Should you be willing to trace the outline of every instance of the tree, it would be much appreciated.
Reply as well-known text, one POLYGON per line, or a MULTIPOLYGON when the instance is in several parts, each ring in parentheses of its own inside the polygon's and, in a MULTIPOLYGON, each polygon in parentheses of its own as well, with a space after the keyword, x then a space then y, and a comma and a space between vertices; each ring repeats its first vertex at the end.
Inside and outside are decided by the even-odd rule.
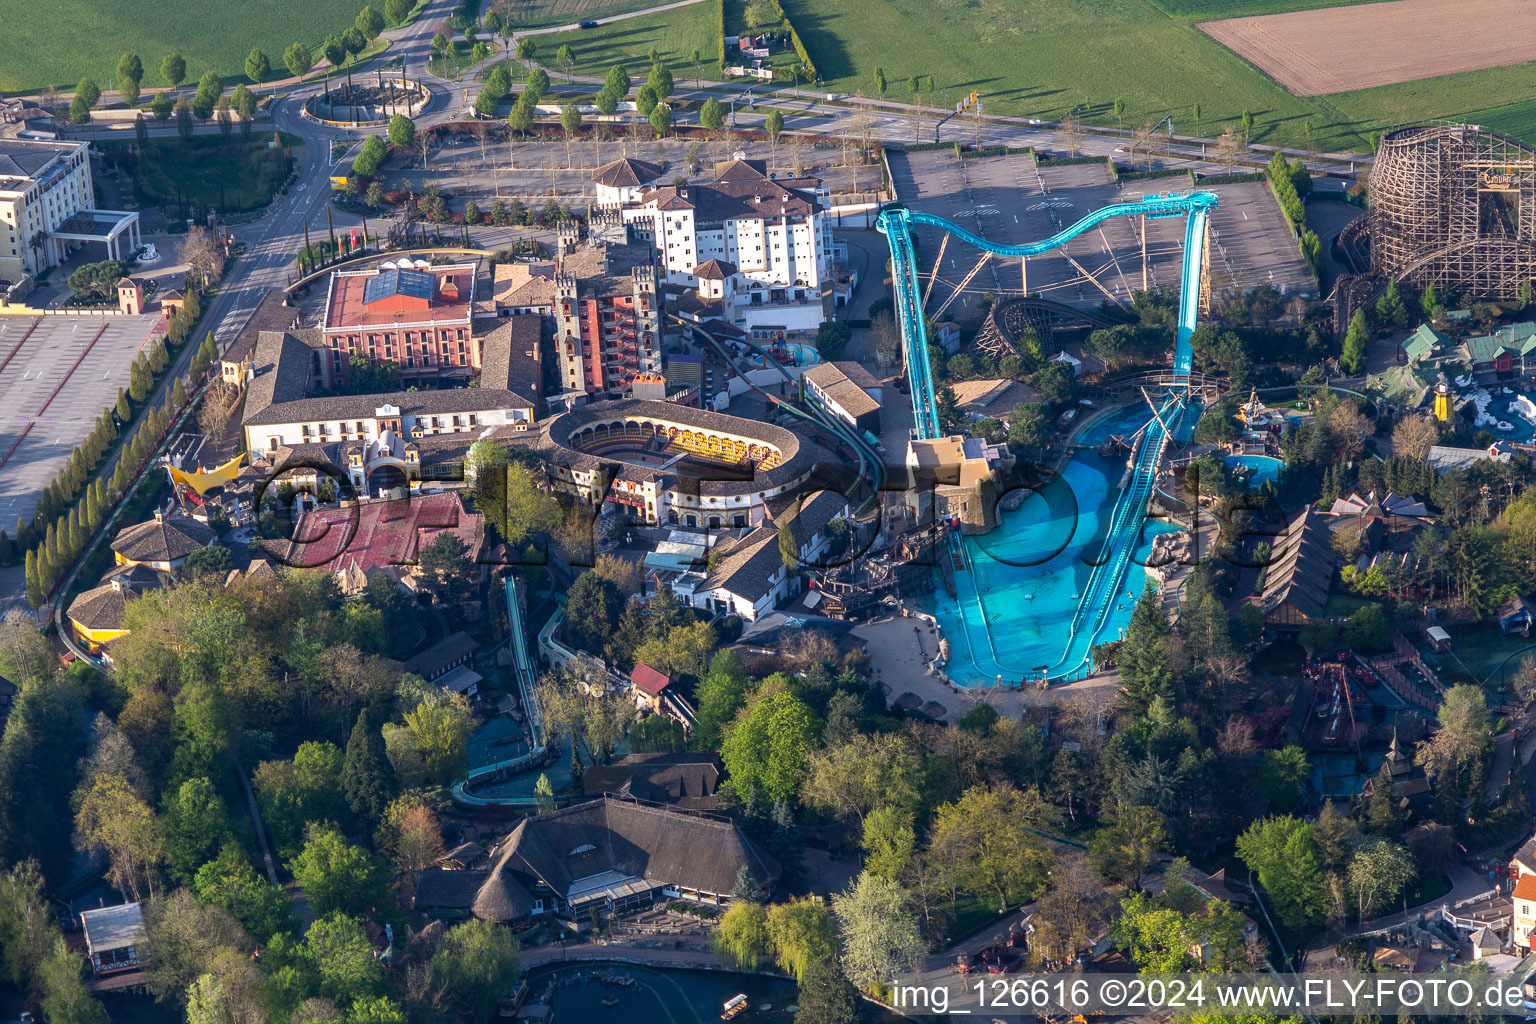
POLYGON ((203 864, 196 871, 191 888, 200 903, 221 908, 229 912, 257 942, 267 942, 277 933, 291 929, 293 925, 289 899, 284 890, 257 874, 241 848, 232 842, 225 844, 218 857, 203 864))
POLYGON ((1381 605, 1372 603, 1364 605, 1357 609, 1349 616, 1347 633, 1351 647, 1355 650, 1365 652, 1374 652, 1388 649, 1391 644, 1391 629, 1381 605))
POLYGON ((575 61, 574 53, 570 45, 561 45, 557 51, 556 56, 556 61, 559 66, 567 75, 569 81, 573 80, 572 73, 575 61))
POLYGON ((393 790, 392 771, 386 756, 381 732, 369 726, 367 711, 361 711, 358 715, 347 744, 341 782, 347 801, 353 812, 368 821, 375 821, 381 816, 393 790))
POLYGON ((222 81, 216 72, 209 70, 200 77, 191 105, 192 113, 199 119, 206 120, 211 114, 223 91, 222 81))
POLYGON ((1431 447, 1439 443, 1439 429, 1431 418, 1421 415, 1408 415, 1398 422, 1392 433, 1392 449, 1395 454, 1415 459, 1427 459, 1431 447))
POLYGON ((701 126, 711 130, 718 130, 723 126, 725 119, 725 109, 715 97, 709 97, 701 107, 699 116, 701 126))
POLYGON ((1347 876, 1349 885, 1356 892, 1358 920, 1362 923, 1385 908, 1416 876, 1413 860, 1400 845, 1381 839, 1373 839, 1361 845, 1355 852, 1349 864, 1347 876))
POLYGON ((175 792, 166 794, 163 806, 166 853, 172 877, 183 884, 190 883, 198 870, 230 836, 230 824, 225 804, 210 780, 204 777, 186 779, 175 792))
POLYGON ((361 914, 384 903, 385 879, 378 863, 366 850, 348 843, 340 832, 326 826, 311 826, 303 850, 288 866, 298 884, 302 887, 317 913, 326 914, 332 911, 348 914, 361 914))
POLYGON ((764 683, 736 716, 727 730, 721 752, 722 760, 737 790, 745 796, 756 792, 759 798, 771 801, 792 799, 799 790, 810 752, 814 749, 821 728, 814 711, 782 681, 770 680, 764 683))
POLYGON ((1325 903, 1320 864, 1311 826, 1292 816, 1266 818, 1254 823, 1237 839, 1236 848, 1239 856, 1257 875, 1280 918, 1292 929, 1315 925, 1323 919, 1325 903))
POLYGON ((608 92, 617 99, 621 99, 628 94, 631 82, 627 68, 622 65, 614 65, 607 74, 603 90, 608 92))
MULTIPOLYGON (((384 12, 391 25, 396 26, 403 25, 414 5, 411 0, 386 0, 384 7, 384 12)), ((487 23, 489 28, 489 19, 496 13, 492 11, 487 13, 487 23)))
POLYGON ((90 78, 83 78, 78 85, 70 106, 70 115, 73 122, 79 124, 87 123, 90 119, 90 112, 100 95, 100 90, 90 78))
POLYGON ((251 80, 252 84, 259 85, 263 83, 270 77, 271 67, 269 58, 259 49, 252 48, 245 61, 245 75, 251 80))
POLYGON ((653 87, 646 83, 641 85, 636 95, 635 103, 642 116, 649 116, 660 101, 653 87))
POLYGON ((550 87, 550 81, 547 73, 541 68, 536 68, 529 74, 526 88, 524 92, 524 98, 530 106, 535 105, 547 95, 550 87))
POLYGON ((380 846, 402 873, 413 876, 439 862, 445 853, 440 824, 432 810, 420 802, 420 797, 407 795, 392 802, 382 818, 380 846))
POLYGON ((671 95, 674 90, 674 80, 669 68, 665 64, 655 63, 651 68, 647 77, 647 83, 652 89, 659 102, 665 102, 671 95))
POLYGON ((176 88, 185 80, 186 72, 185 60, 177 53, 173 52, 163 58, 160 68, 162 77, 170 87, 176 88))
POLYGON ((569 138, 575 135, 582 125, 582 116, 577 106, 572 101, 562 105, 560 120, 562 129, 569 138))
POLYGON ((723 729, 745 704, 749 680, 739 655, 728 648, 716 654, 710 662, 709 670, 696 689, 697 707, 694 741, 697 748, 703 750, 719 749, 723 729))
POLYGON ((816 343, 817 352, 823 361, 830 362, 840 359, 851 337, 851 329, 847 323, 836 321, 827 321, 820 325, 817 332, 816 343))
POLYGON ((1143 711, 1159 696, 1169 698, 1173 697, 1173 678, 1169 655, 1169 647, 1172 631, 1156 590, 1149 585, 1144 590, 1128 623, 1124 639, 1119 646, 1117 657, 1126 698, 1134 710, 1143 711))
POLYGON ((1255 123, 1254 117, 1250 111, 1246 109, 1242 111, 1240 119, 1243 139, 1246 141, 1252 138, 1255 123))
POLYGON ((1390 278, 1386 289, 1377 301, 1375 309, 1378 322, 1384 327, 1391 328, 1406 327, 1408 320, 1408 315, 1400 294, 1397 278, 1390 278))
POLYGON ((371 135, 365 139, 362 147, 353 162, 353 172, 357 177, 370 178, 377 174, 381 164, 387 155, 387 149, 383 137, 371 135))
POLYGON ((665 103, 657 103, 651 110, 647 118, 658 138, 664 136, 671 131, 673 117, 671 107, 665 103))
POLYGON ((1369 331, 1363 307, 1355 310, 1348 327, 1339 362, 1341 369, 1351 375, 1359 374, 1364 364, 1365 347, 1369 337, 1369 331))
POLYGON ((250 938, 231 914, 223 908, 201 904, 186 889, 178 889, 165 898, 151 901, 143 907, 145 933, 139 956, 150 964, 150 990, 161 1000, 184 999, 191 983, 210 970, 223 954, 248 956, 252 949, 250 938))
POLYGON ((601 653, 616 628, 624 599, 612 582, 592 572, 583 572, 567 591, 565 627, 570 638, 581 648, 593 653, 601 653))
POLYGON ((770 146, 776 146, 784 127, 784 120, 782 112, 777 109, 771 109, 765 120, 765 131, 769 138, 770 146))
POLYGON ((1092 944, 1109 917, 1110 902, 1101 878, 1081 854, 1067 854, 1058 858, 1051 872, 1050 889, 1037 901, 1035 910, 1036 932, 1032 942, 1034 950, 1042 961, 1064 962, 1092 944))
POLYGON ((891 733, 855 733, 847 741, 812 752, 802 792, 807 804, 846 819, 862 820, 878 808, 905 808, 915 810, 921 801, 916 782, 922 775, 920 754, 905 736, 891 733))
POLYGON ((1300 797, 1300 790, 1310 774, 1310 765, 1304 750, 1293 744, 1277 750, 1267 750, 1260 754, 1255 782, 1255 791, 1278 811, 1288 812, 1294 808, 1300 797))
POLYGON ((395 114, 390 118, 387 131, 390 144, 398 148, 409 148, 415 139, 415 126, 411 119, 402 114, 395 114))
POLYGON ((508 117, 508 125, 510 130, 517 135, 523 135, 531 131, 533 127, 533 105, 527 98, 529 94, 525 91, 518 101, 514 103, 508 117))
POLYGON ((370 41, 378 37, 385 27, 385 18, 375 10, 372 5, 368 4, 363 7, 354 20, 354 26, 365 39, 370 41))
POLYGON ((415 709, 403 716, 406 728, 421 756, 429 779, 445 785, 462 771, 468 738, 474 727, 474 717, 466 699, 460 695, 437 691, 424 696, 415 709))
POLYGON ((800 981, 799 1009, 795 1014, 796 1024, 857 1024, 861 1016, 858 989, 854 988, 835 956, 811 964, 800 981))
POLYGON ((116 69, 120 93, 126 105, 130 107, 136 105, 140 92, 140 85, 144 72, 142 61, 136 53, 126 52, 120 57, 116 69))
POLYGON ((1200 966, 1195 947, 1196 935, 1192 934, 1191 921, 1187 916, 1172 908, 1161 906, 1143 893, 1134 893, 1122 901, 1119 915, 1112 928, 1111 935, 1116 943, 1129 950, 1133 961, 1143 973, 1189 972, 1200 966))
POLYGON ((925 950, 909 893, 899 883, 863 872, 849 890, 833 896, 833 911, 841 926, 844 950, 841 963, 849 979, 861 987, 869 989, 915 967, 925 950))
POLYGON ((884 96, 887 88, 887 81, 883 68, 878 66, 874 68, 873 77, 874 84, 878 95, 884 96))
POLYGON ((802 898, 770 906, 767 911, 767 934, 778 966, 801 983, 813 964, 835 960, 838 948, 838 936, 835 922, 815 897, 802 898))
POLYGON ((905 809, 894 807, 879 807, 864 818, 862 844, 865 855, 864 869, 880 877, 895 878, 909 866, 916 848, 913 813, 905 809))
POLYGON ((768 913, 762 905, 751 901, 733 901, 720 920, 712 940, 715 950, 730 958, 737 967, 746 970, 755 969, 761 958, 771 952, 772 946, 767 929, 768 913))
POLYGON ((384 975, 361 921, 336 910, 320 918, 305 933, 301 955, 303 961, 318 974, 321 991, 331 998, 344 1001, 375 994, 383 987, 384 975))
POLYGON ((1162 816, 1152 807, 1123 804, 1115 809, 1111 824, 1097 833, 1089 846, 1089 855, 1101 873, 1124 882, 1136 891, 1140 891, 1146 871, 1156 862, 1158 853, 1169 844, 1162 816))
POLYGON ((312 69, 315 62, 313 53, 303 42, 295 41, 287 47, 282 58, 291 75, 302 80, 312 69))
POLYGON ((109 859, 109 879, 126 895, 135 900, 154 895, 158 869, 166 854, 165 834, 161 822, 121 775, 111 774, 97 778, 80 797, 76 814, 76 846, 84 852, 103 851, 109 859))
POLYGON ((1407 816, 1391 774, 1391 764, 1384 760, 1372 783, 1372 792, 1366 809, 1365 824, 1373 832, 1384 837, 1394 837, 1400 833, 1407 816))
POLYGON ((952 888, 978 895, 994 895, 1002 906, 1031 899, 1043 888, 1052 857, 1033 830, 1052 819, 1051 809, 1035 788, 1022 791, 1006 783, 993 787, 979 785, 968 788, 958 799, 937 808, 929 842, 930 855, 952 888))
POLYGON ((467 1004, 478 1020, 487 1020, 492 1016, 499 1002, 512 988, 520 973, 518 943, 510 931, 499 923, 485 920, 470 920, 455 925, 447 931, 430 961, 435 980, 457 999, 467 1004))

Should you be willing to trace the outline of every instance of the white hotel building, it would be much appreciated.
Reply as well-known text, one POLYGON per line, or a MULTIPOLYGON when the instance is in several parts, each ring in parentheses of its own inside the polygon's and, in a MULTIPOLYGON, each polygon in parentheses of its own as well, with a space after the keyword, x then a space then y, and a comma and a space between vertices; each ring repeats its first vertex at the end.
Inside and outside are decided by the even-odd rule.
POLYGON ((78 243, 102 242, 108 258, 127 259, 140 245, 138 213, 95 209, 88 141, 5 139, 0 141, 0 280, 14 283, 61 262, 78 243))
POLYGON ((770 180, 760 162, 738 159, 717 167, 715 183, 659 186, 660 169, 637 160, 622 160, 599 169, 596 176, 598 206, 620 207, 625 223, 631 225, 636 238, 653 246, 663 283, 698 289, 699 309, 679 311, 723 318, 757 337, 771 337, 779 332, 796 335, 812 334, 829 315, 833 277, 832 220, 825 210, 826 192, 816 178, 770 180))

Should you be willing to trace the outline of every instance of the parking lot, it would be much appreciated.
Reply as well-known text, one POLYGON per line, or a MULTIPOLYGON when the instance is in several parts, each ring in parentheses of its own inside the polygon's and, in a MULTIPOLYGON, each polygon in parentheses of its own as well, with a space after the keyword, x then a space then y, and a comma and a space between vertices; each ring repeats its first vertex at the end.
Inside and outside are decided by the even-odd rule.
MULTIPOLYGON (((912 208, 938 214, 998 244, 1015 245, 1044 239, 1104 205, 1137 199, 1146 193, 1188 190, 1188 180, 1177 177, 1121 184, 1110 181, 1103 163, 1037 167, 1028 155, 961 160, 942 150, 889 154, 893 180, 900 199, 912 208)), ((1125 304, 1142 288, 1179 287, 1184 221, 1178 218, 1142 222, 1141 218, 1117 218, 1078 236, 1056 250, 1024 261, 994 256, 967 282, 982 254, 953 239, 945 249, 926 309, 934 316, 954 296, 941 318, 963 322, 980 320, 982 293, 1017 294, 1022 290, 1064 303, 1093 307, 1107 301, 1125 304)), ((1211 264, 1213 291, 1246 290, 1268 282, 1287 295, 1316 296, 1316 288, 1286 224, 1263 181, 1213 186, 1221 201, 1211 220, 1211 264)), ((917 229, 919 260, 926 274, 938 256, 943 233, 929 227, 917 229)))
POLYGON ((74 446, 89 433, 103 409, 115 402, 119 388, 127 386, 131 361, 146 346, 160 320, 158 316, 0 316, 0 523, 11 529, 18 518, 30 519, 41 491, 68 459, 74 446))

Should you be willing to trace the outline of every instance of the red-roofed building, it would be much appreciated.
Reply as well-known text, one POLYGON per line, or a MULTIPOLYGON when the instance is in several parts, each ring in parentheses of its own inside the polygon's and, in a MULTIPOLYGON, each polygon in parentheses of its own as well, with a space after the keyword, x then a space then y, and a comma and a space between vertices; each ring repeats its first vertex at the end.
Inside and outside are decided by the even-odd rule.
POLYGON ((1513 918, 1512 941, 1515 945, 1529 948, 1533 928, 1536 928, 1536 875, 1526 872, 1520 872, 1511 897, 1513 905, 1513 918))
POLYGON ((637 663, 629 676, 635 691, 637 705, 644 706, 655 712, 661 711, 661 694, 672 684, 669 676, 642 663, 637 663))
POLYGON ((364 270, 335 272, 331 277, 321 329, 325 346, 315 351, 317 377, 328 388, 346 384, 351 355, 358 352, 380 361, 396 364, 406 382, 448 375, 470 376, 481 368, 481 350, 471 325, 477 265, 472 263, 433 265, 404 258, 396 262, 364 270))
POLYGON ((436 493, 391 500, 375 500, 342 507, 328 507, 302 513, 294 528, 291 541, 273 542, 269 550, 282 564, 302 568, 321 568, 334 573, 358 571, 365 575, 375 569, 407 571, 417 563, 419 550, 442 533, 452 533, 464 544, 469 560, 477 560, 483 539, 483 517, 466 510, 456 493, 436 493))

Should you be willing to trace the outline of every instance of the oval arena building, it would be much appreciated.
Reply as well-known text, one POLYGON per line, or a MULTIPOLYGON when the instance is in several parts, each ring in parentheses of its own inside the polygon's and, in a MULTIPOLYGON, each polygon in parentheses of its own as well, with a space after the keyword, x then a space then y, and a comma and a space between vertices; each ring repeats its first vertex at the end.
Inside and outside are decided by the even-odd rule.
POLYGON ((610 500, 627 507, 633 521, 653 525, 678 525, 707 528, 739 528, 760 524, 771 499, 829 488, 844 492, 854 481, 835 455, 806 437, 772 424, 661 401, 632 399, 583 407, 553 417, 542 426, 536 449, 544 457, 551 482, 588 503, 610 500))

